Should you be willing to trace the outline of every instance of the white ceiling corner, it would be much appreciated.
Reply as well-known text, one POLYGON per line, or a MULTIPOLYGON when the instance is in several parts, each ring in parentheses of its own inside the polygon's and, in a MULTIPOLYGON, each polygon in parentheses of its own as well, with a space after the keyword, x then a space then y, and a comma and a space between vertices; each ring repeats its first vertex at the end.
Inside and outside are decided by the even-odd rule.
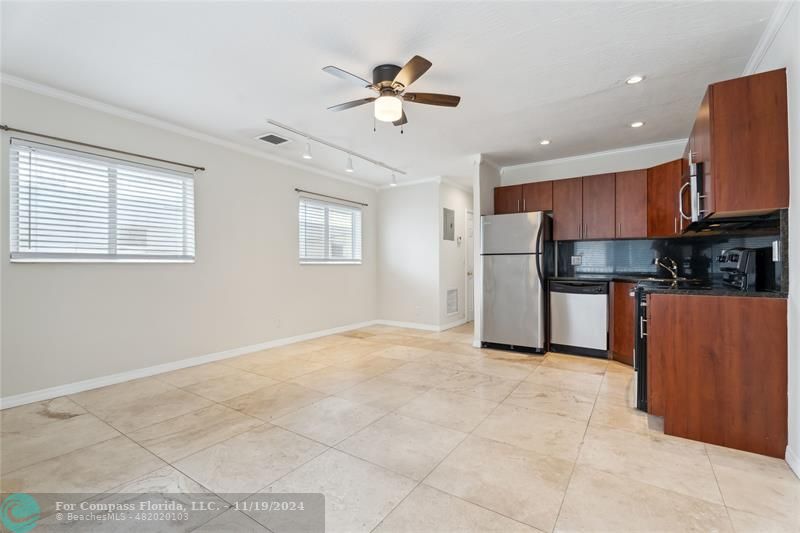
POLYGON ((481 153, 499 168, 685 138, 707 84, 740 75, 782 3, 768 1, 720 2, 665 1, 659 2, 319 2, 3 2, 0 32, 2 71, 16 77, 160 120, 252 152, 374 187, 387 184, 391 174, 354 159, 356 174, 350 177, 341 176, 347 156, 317 147, 311 164, 299 163, 304 142, 282 147, 268 147, 253 138, 269 129, 265 116, 406 171, 405 182, 438 175, 471 186, 475 154, 481 153), (332 114, 325 107, 371 94, 321 71, 329 63, 369 79, 372 66, 382 63, 403 63, 416 53, 430 59, 434 66, 412 88, 421 92, 443 92, 463 96, 457 109, 407 104, 409 122, 403 135, 393 126, 381 123, 374 134, 370 105, 332 114), (630 74, 645 74, 645 82, 631 87, 623 83, 630 74), (626 126, 633 120, 644 120, 647 126, 633 130, 626 126), (552 139, 549 146, 538 145, 542 138, 552 139), (388 18, 392 25, 375 24, 388 18))

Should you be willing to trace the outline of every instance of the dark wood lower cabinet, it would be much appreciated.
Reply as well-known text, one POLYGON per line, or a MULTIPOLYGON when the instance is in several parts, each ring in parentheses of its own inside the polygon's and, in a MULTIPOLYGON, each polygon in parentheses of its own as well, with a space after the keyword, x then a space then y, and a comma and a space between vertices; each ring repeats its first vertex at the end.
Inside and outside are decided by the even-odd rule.
POLYGON ((635 333, 634 328, 635 298, 629 294, 634 289, 635 283, 617 282, 612 282, 610 286, 611 294, 610 300, 611 312, 611 323, 610 334, 611 354, 613 359, 628 365, 633 365, 634 337, 635 333))
POLYGON ((664 433, 676 436, 782 458, 787 444, 787 301, 779 298, 653 294, 649 296, 648 349, 648 406, 652 414, 664 414, 664 433))

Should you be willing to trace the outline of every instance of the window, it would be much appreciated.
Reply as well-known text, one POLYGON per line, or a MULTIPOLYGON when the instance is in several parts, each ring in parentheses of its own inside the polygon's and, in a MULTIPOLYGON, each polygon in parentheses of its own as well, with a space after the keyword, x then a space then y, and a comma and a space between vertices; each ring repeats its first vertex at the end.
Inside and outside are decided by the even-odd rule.
POLYGON ((12 138, 10 150, 10 229, 11 261, 193 261, 195 254, 194 229, 194 196, 192 175, 12 138))
POLYGON ((322 201, 302 196, 299 202, 299 257, 301 263, 361 263, 362 258, 361 247, 361 208, 322 201))

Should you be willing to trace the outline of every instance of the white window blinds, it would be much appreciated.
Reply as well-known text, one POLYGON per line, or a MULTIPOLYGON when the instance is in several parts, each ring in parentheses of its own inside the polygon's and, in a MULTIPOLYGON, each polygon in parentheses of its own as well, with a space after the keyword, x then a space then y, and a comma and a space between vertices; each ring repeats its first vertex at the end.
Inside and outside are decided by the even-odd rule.
POLYGON ((10 148, 10 240, 12 261, 70 261, 75 260, 118 261, 192 261, 195 255, 193 178, 191 174, 172 171, 13 138, 10 148))
POLYGON ((301 263, 361 263, 362 258, 361 241, 361 208, 323 201, 307 197, 300 197, 299 204, 299 257, 301 263))

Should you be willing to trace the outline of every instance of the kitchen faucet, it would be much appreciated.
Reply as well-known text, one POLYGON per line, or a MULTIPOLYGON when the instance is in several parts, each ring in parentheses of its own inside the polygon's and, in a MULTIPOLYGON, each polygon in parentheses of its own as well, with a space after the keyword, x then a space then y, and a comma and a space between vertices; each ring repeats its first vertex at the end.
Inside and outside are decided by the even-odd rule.
POLYGON ((655 257, 654 264, 668 271, 671 275, 673 279, 678 279, 678 264, 671 258, 666 256, 662 258, 655 257), (663 262, 668 260, 669 264, 666 264, 663 262))

